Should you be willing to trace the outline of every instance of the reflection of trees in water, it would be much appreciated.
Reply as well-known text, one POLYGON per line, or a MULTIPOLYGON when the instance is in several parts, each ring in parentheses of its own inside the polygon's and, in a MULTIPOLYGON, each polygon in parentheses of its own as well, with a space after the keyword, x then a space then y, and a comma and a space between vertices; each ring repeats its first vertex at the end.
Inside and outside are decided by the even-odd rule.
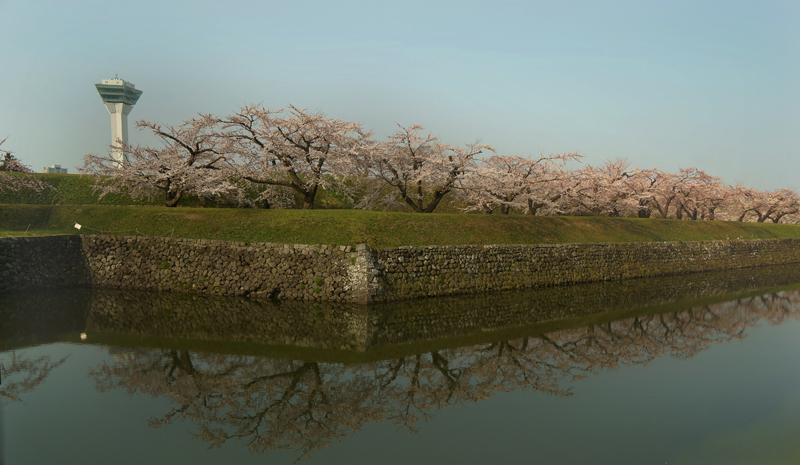
POLYGON ((357 430, 364 422, 381 420, 379 406, 375 406, 370 398, 373 394, 369 377, 353 374, 351 366, 271 359, 247 356, 190 353, 185 351, 139 349, 111 366, 103 365, 89 373, 96 378, 98 390, 103 391, 117 387, 127 388, 130 393, 138 392, 169 396, 176 406, 162 418, 151 420, 150 425, 158 428, 176 419, 195 421, 200 427, 197 437, 217 446, 234 437, 242 438, 252 450, 259 452, 275 449, 296 447, 304 451, 316 449, 345 436, 347 430, 357 430))
POLYGON ((295 449, 304 454, 337 441, 370 422, 391 421, 415 433, 418 420, 427 419, 443 407, 490 398, 496 391, 533 390, 561 396, 572 395, 567 385, 575 379, 622 365, 643 364, 666 354, 684 360, 705 349, 712 343, 744 338, 746 329, 757 325, 760 319, 778 325, 788 318, 797 319, 800 314, 800 291, 784 292, 698 307, 676 313, 639 316, 624 320, 490 344, 442 350, 395 359, 356 365, 347 365, 168 350, 138 349, 112 363, 90 371, 100 391, 116 388, 169 397, 176 406, 161 418, 151 419, 151 426, 158 427, 177 419, 194 421, 200 428, 196 436, 216 447, 235 437, 245 442, 253 452, 264 452, 271 449, 295 449))
POLYGON ((53 369, 65 362, 66 357, 54 362, 47 356, 32 358, 26 357, 24 352, 10 351, 0 355, 0 401, 21 401, 20 395, 31 391, 41 384, 53 369))

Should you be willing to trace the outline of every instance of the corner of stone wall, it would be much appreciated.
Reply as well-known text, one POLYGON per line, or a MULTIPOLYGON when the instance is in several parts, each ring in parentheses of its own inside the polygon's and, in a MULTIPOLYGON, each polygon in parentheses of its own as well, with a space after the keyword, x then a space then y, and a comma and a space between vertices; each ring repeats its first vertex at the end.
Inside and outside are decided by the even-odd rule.
POLYGON ((354 256, 347 268, 347 272, 351 287, 354 301, 356 303, 365 305, 373 302, 375 296, 383 293, 383 288, 379 278, 379 272, 377 264, 377 256, 374 250, 366 244, 357 244, 354 256))

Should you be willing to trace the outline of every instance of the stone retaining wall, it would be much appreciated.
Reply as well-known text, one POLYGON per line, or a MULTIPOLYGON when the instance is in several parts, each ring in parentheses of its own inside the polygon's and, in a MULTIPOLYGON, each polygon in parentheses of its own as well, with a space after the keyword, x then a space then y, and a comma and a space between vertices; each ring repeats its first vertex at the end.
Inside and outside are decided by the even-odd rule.
POLYGON ((83 257, 81 236, 51 236, 49 237, 16 237, 0 238, 0 292, 58 287, 70 287, 85 286, 89 284, 86 262, 83 257))
POLYGON ((800 263, 800 239, 742 240, 732 241, 523 245, 401 247, 376 251, 363 244, 357 246, 295 245, 142 237, 94 236, 55 236, 36 238, 0 238, 0 291, 23 289, 85 285, 107 288, 176 291, 212 295, 233 295, 296 300, 371 303, 428 297, 543 287, 563 284, 675 275, 767 265, 800 263))
POLYGON ((358 287, 363 288, 363 278, 356 268, 359 252, 349 246, 307 245, 292 245, 265 243, 246 244, 241 242, 141 237, 83 236, 83 249, 90 267, 90 279, 93 286, 108 288, 175 291, 217 295, 233 295, 283 299, 350 302, 358 299, 358 287))
POLYGON ((542 287, 572 283, 592 282, 684 274, 705 271, 733 269, 766 265, 800 263, 800 239, 773 239, 767 240, 575 244, 405 247, 380 250, 374 253, 376 264, 370 290, 373 301, 389 301, 425 297, 542 287))

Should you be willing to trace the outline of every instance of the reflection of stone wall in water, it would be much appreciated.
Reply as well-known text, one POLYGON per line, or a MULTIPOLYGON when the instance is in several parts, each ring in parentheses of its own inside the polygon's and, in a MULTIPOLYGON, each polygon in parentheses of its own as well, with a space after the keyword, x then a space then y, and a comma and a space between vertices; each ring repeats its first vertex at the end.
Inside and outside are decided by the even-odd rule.
POLYGON ((257 300, 227 297, 94 289, 86 329, 94 331, 125 333, 199 340, 242 342, 339 349, 364 350, 366 346, 367 312, 364 306, 328 302, 322 303, 297 301, 257 300))
POLYGON ((100 290, 93 290, 92 308, 87 325, 89 330, 202 340, 249 342, 364 351, 374 346, 400 344, 466 335, 619 310, 634 310, 671 302, 776 287, 800 282, 800 268, 783 266, 762 268, 758 274, 745 270, 695 274, 690 281, 683 277, 654 278, 608 283, 596 283, 466 297, 454 297, 389 303, 368 307, 342 303, 316 303, 292 301, 257 301, 245 299, 179 294, 100 290))
POLYGON ((0 347, 16 347, 51 342, 61 334, 70 332, 83 331, 91 302, 91 290, 87 288, 69 288, 46 291, 9 293, 0 294, 0 347))
POLYGON ((369 363, 347 365, 235 355, 210 354, 173 350, 136 349, 112 364, 102 364, 90 372, 100 391, 117 388, 167 397, 173 403, 172 409, 149 423, 156 427, 178 420, 195 422, 200 431, 198 438, 217 446, 237 437, 253 451, 261 453, 280 448, 294 448, 301 454, 325 447, 372 422, 391 422, 414 430, 419 419, 431 418, 437 410, 452 405, 491 398, 496 391, 533 390, 556 395, 571 395, 569 383, 593 373, 626 365, 645 363, 662 356, 689 358, 716 342, 745 337, 747 329, 767 320, 771 325, 800 317, 800 290, 783 292, 700 306, 674 313, 643 316, 523 338, 452 349, 432 350, 425 353, 369 363))

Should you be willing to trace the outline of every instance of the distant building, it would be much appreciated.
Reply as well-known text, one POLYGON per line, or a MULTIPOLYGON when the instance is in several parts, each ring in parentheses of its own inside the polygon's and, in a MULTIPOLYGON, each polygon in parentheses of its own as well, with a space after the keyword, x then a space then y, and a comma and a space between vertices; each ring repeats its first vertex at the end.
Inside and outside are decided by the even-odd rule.
POLYGON ((55 164, 50 167, 44 167, 42 173, 64 174, 67 174, 68 170, 67 168, 61 168, 61 165, 55 164))

